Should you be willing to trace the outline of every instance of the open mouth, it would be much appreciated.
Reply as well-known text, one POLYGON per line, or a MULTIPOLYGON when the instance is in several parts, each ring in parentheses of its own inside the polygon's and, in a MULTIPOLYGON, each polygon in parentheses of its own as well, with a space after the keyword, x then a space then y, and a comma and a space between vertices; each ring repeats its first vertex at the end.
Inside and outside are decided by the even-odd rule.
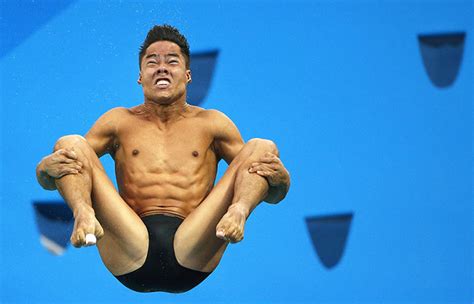
POLYGON ((160 78, 156 80, 155 85, 160 88, 167 88, 171 83, 169 79, 165 78, 160 78))

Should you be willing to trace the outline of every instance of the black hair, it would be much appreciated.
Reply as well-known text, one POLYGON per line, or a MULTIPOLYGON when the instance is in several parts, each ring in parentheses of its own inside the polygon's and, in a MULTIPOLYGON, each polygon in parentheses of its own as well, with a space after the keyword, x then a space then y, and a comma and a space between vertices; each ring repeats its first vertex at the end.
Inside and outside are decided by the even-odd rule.
POLYGON ((189 45, 186 38, 174 27, 165 23, 164 25, 156 25, 151 28, 148 33, 145 40, 140 48, 139 55, 139 66, 141 69, 141 63, 142 59, 145 54, 148 47, 155 42, 160 41, 169 41, 177 44, 180 48, 181 52, 185 58, 186 67, 189 69, 190 63, 190 56, 189 45))

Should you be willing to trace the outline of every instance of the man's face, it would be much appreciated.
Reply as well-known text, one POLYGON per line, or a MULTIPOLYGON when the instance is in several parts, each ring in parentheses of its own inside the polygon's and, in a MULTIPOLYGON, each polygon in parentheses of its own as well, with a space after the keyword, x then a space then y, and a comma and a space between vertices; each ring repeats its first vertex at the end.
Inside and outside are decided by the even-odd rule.
POLYGON ((186 68, 185 58, 182 54, 179 46, 173 42, 167 41, 159 41, 150 45, 146 50, 145 54, 142 59, 140 74, 138 81, 142 86, 146 100, 149 100, 161 104, 170 104, 181 98, 185 98, 187 83, 191 81, 191 71, 186 68))

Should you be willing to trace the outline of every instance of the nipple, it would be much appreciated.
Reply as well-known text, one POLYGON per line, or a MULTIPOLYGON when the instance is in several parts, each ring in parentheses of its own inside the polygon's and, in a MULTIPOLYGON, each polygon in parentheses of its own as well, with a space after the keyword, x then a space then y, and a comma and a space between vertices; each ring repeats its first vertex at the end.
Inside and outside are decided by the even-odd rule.
POLYGON ((198 157, 199 155, 200 154, 196 151, 193 151, 192 154, 194 157, 198 157))
POLYGON ((135 156, 139 154, 139 150, 135 149, 134 149, 132 153, 133 156, 135 156))

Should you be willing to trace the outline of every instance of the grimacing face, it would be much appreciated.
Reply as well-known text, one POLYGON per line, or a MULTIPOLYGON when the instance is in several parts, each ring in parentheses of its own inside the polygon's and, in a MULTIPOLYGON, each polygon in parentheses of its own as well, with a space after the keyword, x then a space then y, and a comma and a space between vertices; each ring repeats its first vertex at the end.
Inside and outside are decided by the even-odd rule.
POLYGON ((180 47, 173 42, 167 41, 157 41, 149 46, 146 50, 145 54, 142 59, 140 73, 138 83, 142 85, 144 95, 146 100, 161 104, 170 104, 181 98, 186 98, 186 86, 191 80, 191 71, 186 68, 185 58, 181 52, 180 47))

